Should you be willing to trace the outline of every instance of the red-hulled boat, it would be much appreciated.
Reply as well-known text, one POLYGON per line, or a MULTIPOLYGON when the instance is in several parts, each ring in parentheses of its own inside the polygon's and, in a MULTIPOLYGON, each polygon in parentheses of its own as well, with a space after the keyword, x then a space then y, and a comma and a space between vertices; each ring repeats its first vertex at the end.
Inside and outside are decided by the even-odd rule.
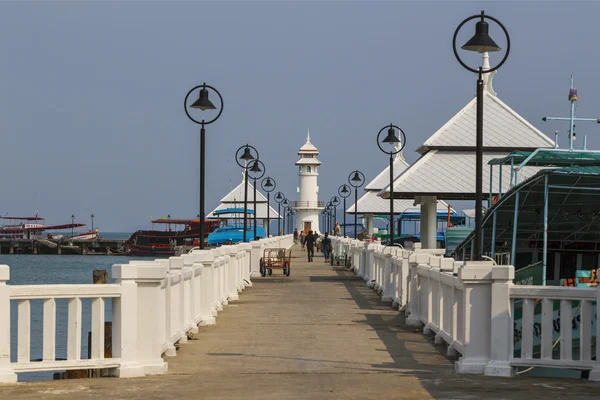
MULTIPOLYGON (((126 253, 130 255, 143 256, 174 256, 177 246, 198 246, 200 231, 198 219, 189 220, 179 219, 158 219, 152 221, 152 230, 139 230, 133 233, 131 237, 124 243, 126 253), (161 224, 165 225, 165 230, 154 230, 154 224, 161 224)), ((205 242, 208 234, 218 227, 220 221, 210 220, 205 220, 204 227, 205 242)))

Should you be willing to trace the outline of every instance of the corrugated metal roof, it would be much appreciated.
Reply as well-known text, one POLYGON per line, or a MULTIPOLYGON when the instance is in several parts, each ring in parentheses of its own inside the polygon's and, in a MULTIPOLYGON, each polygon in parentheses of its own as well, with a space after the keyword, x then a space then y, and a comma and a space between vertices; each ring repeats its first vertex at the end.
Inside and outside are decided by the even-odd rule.
MULTIPOLYGON (((379 191, 390 185, 389 184, 389 164, 385 169, 370 182, 365 188, 367 190, 375 190, 379 191)), ((401 175, 409 166, 409 165, 403 158, 399 157, 394 160, 393 169, 394 167, 394 179, 401 175)))
MULTIPOLYGON (((484 133, 483 146, 489 148, 530 149, 544 147, 554 147, 554 142, 508 106, 497 97, 484 90, 484 114, 483 127, 484 133)), ((445 147, 451 148, 462 147, 474 147, 476 139, 476 98, 470 102, 434 134, 423 143, 417 152, 424 154, 430 149, 445 147)))
MULTIPOLYGON (((267 203, 257 203, 257 219, 267 219, 267 203)), ((208 214, 206 218, 214 218, 215 216, 214 211, 220 210, 232 207, 232 204, 226 204, 222 203, 215 209, 208 214)), ((279 215, 276 210, 272 207, 270 207, 270 214, 269 219, 278 219, 279 215)), ((248 210, 254 210, 253 203, 249 202, 248 205, 248 210)), ((243 209, 243 201, 237 203, 238 208, 240 205, 243 209)), ((240 214, 239 218, 243 220, 243 214, 240 214)), ((253 215, 249 215, 248 219, 249 218, 253 218, 253 215)))
MULTIPOLYGON (((475 198, 475 161, 476 156, 473 151, 448 151, 432 150, 420 158, 405 171, 394 183, 394 194, 396 198, 412 198, 419 195, 429 195, 444 199, 452 199, 475 198)), ((489 193, 489 168, 487 164, 491 159, 505 156, 509 152, 483 152, 483 193, 489 193)), ((526 167, 518 173, 521 181, 541 170, 537 167, 526 167)), ((509 189, 510 167, 503 168, 503 193, 509 189)), ((497 192, 499 177, 499 167, 494 167, 494 192, 497 192)), ((389 187, 387 187, 378 194, 389 196, 389 187)))
MULTIPOLYGON (((358 201, 358 214, 384 214, 389 213, 389 199, 384 199, 378 196, 377 195, 377 191, 367 191, 358 201)), ((400 213, 406 210, 410 210, 417 213, 420 211, 420 207, 414 205, 414 199, 408 199, 404 200, 396 199, 394 202, 394 214, 400 213)), ((447 212, 447 204, 442 201, 438 201, 437 208, 438 212, 447 212)), ((349 214, 354 214, 354 203, 352 202, 351 206, 345 211, 349 214)))

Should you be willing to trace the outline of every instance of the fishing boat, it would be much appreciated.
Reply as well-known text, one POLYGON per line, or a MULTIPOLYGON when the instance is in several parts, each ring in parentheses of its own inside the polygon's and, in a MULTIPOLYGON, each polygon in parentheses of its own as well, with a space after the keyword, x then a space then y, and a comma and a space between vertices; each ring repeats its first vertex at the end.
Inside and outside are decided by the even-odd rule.
POLYGON ((0 218, 3 222, 0 226, 0 239, 19 240, 42 239, 44 231, 50 231, 72 229, 85 226, 85 224, 80 224, 76 223, 55 225, 47 225, 43 224, 44 218, 34 215, 36 216, 24 217, 5 216, 0 218))
MULTIPOLYGON (((161 219, 152 220, 152 230, 139 230, 133 233, 129 239, 124 244, 126 254, 137 256, 174 256, 178 246, 182 246, 191 247, 199 245, 200 228, 198 219, 175 219, 165 218, 161 219), (166 227, 162 230, 154 230, 154 224, 159 224, 166 227)), ((205 232, 205 241, 208 234, 218 227, 218 221, 205 220, 204 226, 205 232)))
MULTIPOLYGON (((231 244, 243 242, 243 237, 244 229, 243 222, 244 208, 226 208, 213 211, 212 215, 220 226, 208 235, 207 244, 210 246, 217 246, 225 244, 231 244)), ((255 240, 254 233, 254 228, 251 224, 252 218, 248 217, 248 221, 246 231, 246 241, 250 241, 255 240)), ((256 234, 257 238, 265 238, 265 231, 262 226, 256 226, 256 234)), ((245 213, 250 216, 254 216, 254 210, 248 208, 245 213)))

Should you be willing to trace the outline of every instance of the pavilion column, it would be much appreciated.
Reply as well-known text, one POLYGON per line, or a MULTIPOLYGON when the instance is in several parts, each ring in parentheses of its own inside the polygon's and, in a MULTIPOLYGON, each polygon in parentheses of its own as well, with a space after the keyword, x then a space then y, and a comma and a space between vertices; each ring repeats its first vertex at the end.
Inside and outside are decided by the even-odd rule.
POLYGON ((369 236, 370 237, 372 237, 373 233, 373 214, 365 214, 366 223, 366 227, 367 233, 369 236))
POLYGON ((415 199, 417 204, 420 204, 421 211, 420 212, 420 233, 422 248, 425 249, 432 249, 436 248, 437 222, 437 196, 421 196, 416 198, 415 199))

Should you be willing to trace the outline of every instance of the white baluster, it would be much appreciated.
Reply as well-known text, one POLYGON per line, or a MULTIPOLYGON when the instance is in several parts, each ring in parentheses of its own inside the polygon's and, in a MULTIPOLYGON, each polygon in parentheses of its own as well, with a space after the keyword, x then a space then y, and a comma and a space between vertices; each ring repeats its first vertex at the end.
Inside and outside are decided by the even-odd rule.
POLYGON ((45 299, 43 305, 43 361, 55 361, 56 357, 55 351, 56 347, 56 302, 54 298, 45 299))
POLYGON ((92 301, 91 332, 91 359, 104 359, 104 351, 105 343, 104 339, 105 333, 105 303, 103 298, 93 298, 92 301))
POLYGON ((81 329, 82 307, 80 298, 72 298, 68 300, 68 327, 67 350, 67 360, 81 360, 81 329))

